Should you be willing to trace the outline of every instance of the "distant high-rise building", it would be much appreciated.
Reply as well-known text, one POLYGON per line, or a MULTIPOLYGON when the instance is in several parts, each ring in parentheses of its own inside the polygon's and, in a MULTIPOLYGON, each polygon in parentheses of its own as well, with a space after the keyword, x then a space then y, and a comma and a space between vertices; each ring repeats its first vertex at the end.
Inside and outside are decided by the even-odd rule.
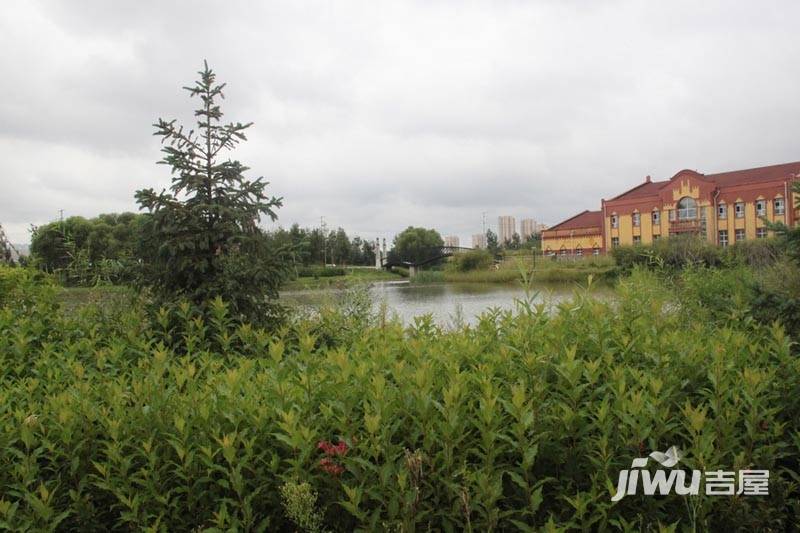
POLYGON ((475 248, 485 249, 487 247, 486 234, 472 234, 472 247, 475 248))
POLYGON ((521 229, 520 236, 523 241, 527 240, 530 236, 538 232, 538 225, 535 219, 527 218, 521 220, 521 229))
POLYGON ((546 224, 541 223, 537 223, 536 226, 536 232, 539 233, 548 229, 550 227, 546 224))
POLYGON ((516 227, 515 218, 512 216, 500 216, 498 219, 498 240, 500 244, 510 242, 516 232, 516 227))
POLYGON ((454 247, 459 247, 460 245, 459 243, 460 241, 458 236, 454 236, 450 235, 452 236, 445 236, 444 239, 444 244, 445 246, 454 247))

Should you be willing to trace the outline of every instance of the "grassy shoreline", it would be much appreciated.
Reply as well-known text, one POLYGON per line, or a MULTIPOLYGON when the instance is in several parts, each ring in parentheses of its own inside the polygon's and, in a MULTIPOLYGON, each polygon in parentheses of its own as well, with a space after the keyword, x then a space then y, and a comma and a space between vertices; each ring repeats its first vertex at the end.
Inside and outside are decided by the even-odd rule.
POLYGON ((350 267, 345 269, 346 273, 344 276, 318 277, 301 277, 289 281, 282 286, 282 290, 287 291, 314 290, 326 288, 345 288, 354 284, 369 283, 380 281, 395 281, 405 279, 398 273, 382 270, 378 270, 371 268, 354 268, 350 267))
POLYGON ((413 283, 434 283, 441 282, 464 283, 493 283, 506 284, 522 281, 523 275, 530 276, 534 282, 577 282, 586 281, 590 275, 596 280, 601 281, 605 280, 610 281, 616 277, 617 270, 612 259, 603 257, 588 257, 584 259, 565 261, 554 261, 549 259, 539 258, 534 262, 530 256, 523 256, 519 255, 510 256, 490 269, 463 271, 455 270, 448 265, 442 270, 424 270, 418 273, 413 279, 413 283))

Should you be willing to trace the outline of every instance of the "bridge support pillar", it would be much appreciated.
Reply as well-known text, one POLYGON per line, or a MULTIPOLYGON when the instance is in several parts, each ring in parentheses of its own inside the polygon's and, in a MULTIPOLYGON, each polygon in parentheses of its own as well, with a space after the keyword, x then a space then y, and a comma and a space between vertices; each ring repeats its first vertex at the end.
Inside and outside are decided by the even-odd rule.
POLYGON ((409 268, 409 277, 412 278, 416 276, 417 272, 417 267, 412 265, 410 265, 409 268))
POLYGON ((375 253, 375 268, 379 270, 383 268, 384 264, 387 260, 388 256, 386 248, 386 238, 383 239, 382 248, 380 240, 376 238, 373 248, 375 253))

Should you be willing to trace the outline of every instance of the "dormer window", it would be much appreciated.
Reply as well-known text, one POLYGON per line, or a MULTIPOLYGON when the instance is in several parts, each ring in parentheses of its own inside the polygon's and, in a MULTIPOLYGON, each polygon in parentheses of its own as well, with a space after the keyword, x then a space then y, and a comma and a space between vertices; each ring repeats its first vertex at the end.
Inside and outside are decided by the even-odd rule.
POLYGON ((785 208, 784 199, 782 198, 776 198, 774 201, 774 213, 777 215, 783 215, 785 212, 785 208))
POLYGON ((632 214, 632 223, 634 227, 639 227, 640 225, 640 213, 636 212, 632 214))
POLYGON ((726 219, 727 217, 727 205, 724 203, 722 203, 718 205, 718 218, 721 219, 726 219))
POLYGON ((742 202, 736 202, 735 205, 735 218, 744 218, 744 203, 742 202))
POLYGON ((760 200, 756 200, 755 204, 756 206, 756 212, 757 216, 766 216, 766 201, 762 199, 760 200))
POLYGON ((657 209, 652 212, 652 221, 653 225, 659 225, 660 223, 660 213, 657 209))
POLYGON ((618 216, 616 215, 611 215, 611 227, 614 228, 618 228, 618 216))

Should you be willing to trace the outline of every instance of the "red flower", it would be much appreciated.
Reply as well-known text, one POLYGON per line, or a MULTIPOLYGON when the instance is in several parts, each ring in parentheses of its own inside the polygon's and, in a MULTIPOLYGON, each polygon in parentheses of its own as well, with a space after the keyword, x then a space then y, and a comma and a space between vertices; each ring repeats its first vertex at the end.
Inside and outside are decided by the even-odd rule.
POLYGON ((344 467, 335 463, 335 462, 330 459, 326 457, 321 459, 319 464, 322 469, 333 476, 337 476, 341 474, 345 471, 344 467))
POLYGON ((322 469, 333 476, 337 476, 341 474, 345 471, 345 468, 332 459, 332 457, 343 456, 348 452, 348 446, 344 441, 340 441, 338 444, 334 444, 329 441, 323 441, 318 441, 317 448, 323 451, 326 456, 320 460, 319 465, 322 469))
POLYGON ((317 447, 319 449, 323 451, 326 455, 331 456, 342 456, 346 454, 349 448, 345 442, 341 441, 335 445, 329 441, 319 441, 317 447))

